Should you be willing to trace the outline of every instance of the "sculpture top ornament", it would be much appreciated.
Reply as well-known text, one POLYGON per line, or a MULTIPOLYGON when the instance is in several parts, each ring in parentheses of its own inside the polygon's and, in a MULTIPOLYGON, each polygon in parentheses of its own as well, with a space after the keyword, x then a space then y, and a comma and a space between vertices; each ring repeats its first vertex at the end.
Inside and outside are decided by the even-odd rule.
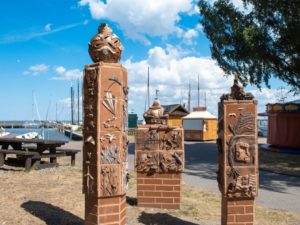
POLYGON ((164 115, 164 109, 161 105, 159 100, 157 99, 155 99, 152 106, 150 106, 148 110, 143 114, 146 124, 158 124, 167 125, 167 122, 168 116, 164 115))
POLYGON ((119 39, 116 35, 112 33, 112 29, 106 24, 105 23, 101 23, 101 24, 98 28, 98 34, 95 35, 91 40, 89 44, 89 53, 92 60, 96 63, 101 61, 103 62, 112 63, 116 63, 120 61, 122 53, 122 45, 119 39))
POLYGON ((253 100, 254 98, 253 94, 249 92, 246 93, 243 88, 244 87, 239 84, 238 76, 237 78, 236 74, 234 78, 234 83, 232 87, 231 88, 231 93, 229 94, 223 94, 221 97, 221 101, 226 100, 253 100))

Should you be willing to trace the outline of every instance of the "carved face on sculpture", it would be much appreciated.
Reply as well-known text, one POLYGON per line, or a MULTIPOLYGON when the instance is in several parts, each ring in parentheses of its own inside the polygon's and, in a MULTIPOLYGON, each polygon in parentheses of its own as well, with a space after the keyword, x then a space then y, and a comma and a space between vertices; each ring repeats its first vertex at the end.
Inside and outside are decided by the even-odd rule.
POLYGON ((247 143, 242 142, 238 142, 237 144, 236 142, 235 149, 235 159, 236 161, 247 162, 247 163, 250 162, 251 158, 250 152, 249 149, 249 144, 247 143))
POLYGON ((107 24, 103 23, 99 26, 98 31, 99 33, 94 36, 91 40, 89 44, 89 53, 91 58, 95 63, 101 61, 111 63, 116 63, 120 61, 122 52, 122 45, 119 39, 116 35, 112 33, 112 30, 107 24))

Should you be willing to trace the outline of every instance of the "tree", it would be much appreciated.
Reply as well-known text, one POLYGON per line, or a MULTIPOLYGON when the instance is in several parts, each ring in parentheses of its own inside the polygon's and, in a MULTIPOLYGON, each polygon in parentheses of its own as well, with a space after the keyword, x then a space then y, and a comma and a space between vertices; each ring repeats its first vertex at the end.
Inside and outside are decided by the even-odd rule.
POLYGON ((244 10, 239 9, 234 6, 230 0, 216 0, 214 4, 210 4, 211 0, 201 0, 198 4, 201 16, 200 23, 204 26, 204 31, 211 43, 211 50, 212 58, 216 59, 220 67, 224 70, 226 74, 236 74, 244 85, 249 84, 253 84, 260 88, 263 82, 269 87, 269 79, 273 76, 278 78, 289 84, 294 92, 300 92, 300 0, 242 0, 244 4, 244 10))

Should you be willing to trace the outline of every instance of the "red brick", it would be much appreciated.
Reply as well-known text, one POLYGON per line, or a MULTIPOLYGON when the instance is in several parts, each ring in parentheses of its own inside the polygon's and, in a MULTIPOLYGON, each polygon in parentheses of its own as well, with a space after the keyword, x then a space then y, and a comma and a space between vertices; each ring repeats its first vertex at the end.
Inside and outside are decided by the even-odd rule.
POLYGON ((156 179, 157 178, 164 179, 173 179, 173 178, 172 174, 165 173, 167 174, 155 174, 156 179))
POLYGON ((155 202, 158 203, 173 203, 173 198, 155 198, 155 202))
POLYGON ((249 205, 253 205, 254 204, 254 200, 235 200, 237 206, 238 205, 246 205, 244 206, 249 205))
POLYGON ((173 186, 162 186, 158 185, 157 187, 156 185, 156 190, 167 191, 173 191, 173 186))
POLYGON ((254 207, 252 206, 245 206, 245 213, 253 213, 254 211, 254 207))
POLYGON ((227 209, 227 213, 230 214, 244 214, 244 206, 229 206, 227 209))
POLYGON ((227 222, 235 222, 235 216, 233 215, 227 215, 227 222))
POLYGON ((137 185, 137 189, 138 191, 147 190, 155 190, 155 186, 153 185, 137 185))
POLYGON ((124 208, 124 209, 120 214, 121 221, 123 218, 126 218, 126 208, 124 208))
POLYGON ((102 214, 108 214, 119 213, 119 205, 113 205, 111 206, 108 205, 104 206, 100 206, 99 209, 99 213, 102 214))
POLYGON ((181 192, 173 191, 171 192, 162 192, 162 197, 180 197, 181 196, 181 192))
POLYGON ((181 191, 181 186, 173 186, 174 191, 181 191))
POLYGON ((139 197, 140 196, 144 196, 144 192, 142 191, 137 191, 137 196, 139 197))
POLYGON ((170 180, 168 180, 164 179, 163 182, 163 184, 169 184, 176 185, 180 185, 181 184, 181 180, 176 180, 178 179, 174 180, 176 179, 172 180, 174 179, 170 180))
POLYGON ((119 222, 119 214, 109 214, 111 215, 106 214, 108 215, 103 215, 102 217, 102 214, 99 218, 99 223, 101 224, 106 223, 119 222))
POLYGON ((181 201, 180 200, 182 199, 178 198, 174 198, 173 202, 174 200, 174 203, 180 203, 181 201))
POLYGON ((162 196, 162 192, 156 191, 145 191, 144 194, 144 196, 147 196, 158 197, 162 196))
POLYGON ((236 221, 239 222, 252 222, 254 218, 253 219, 253 215, 236 215, 236 221))
POLYGON ((148 198, 142 197, 138 199, 138 202, 147 203, 154 203, 155 202, 155 198, 148 198))
POLYGON ((162 184, 162 180, 160 179, 144 179, 144 184, 162 184))
POLYGON ((144 184, 144 179, 142 178, 138 178, 137 180, 137 184, 144 184))
POLYGON ((108 205, 115 204, 119 204, 119 199, 120 201, 119 197, 109 197, 107 198, 99 198, 99 205, 108 205))
POLYGON ((153 208, 161 208, 161 204, 151 203, 138 203, 138 207, 153 208))

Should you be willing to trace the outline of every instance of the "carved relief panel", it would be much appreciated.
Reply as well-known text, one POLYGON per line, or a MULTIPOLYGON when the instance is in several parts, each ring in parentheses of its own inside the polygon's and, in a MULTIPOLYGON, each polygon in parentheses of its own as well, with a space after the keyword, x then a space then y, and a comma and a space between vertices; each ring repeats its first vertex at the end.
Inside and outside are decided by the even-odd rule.
POLYGON ((143 126, 139 126, 136 131, 135 158, 135 164, 137 172, 152 174, 153 173, 173 173, 182 172, 184 168, 184 157, 183 134, 183 130, 179 128, 172 128, 167 126, 161 125, 147 125, 143 126))
POLYGON ((219 121, 218 140, 217 142, 219 150, 219 163, 218 180, 220 189, 223 194, 229 198, 254 197, 257 195, 258 187, 258 161, 257 138, 256 106, 257 102, 254 100, 242 100, 238 101, 234 100, 223 100, 219 105, 219 121))
POLYGON ((83 190, 85 194, 94 194, 99 197, 103 197, 120 195, 125 193, 124 180, 127 175, 127 171, 124 165, 127 163, 127 154, 128 148, 126 123, 122 122, 127 118, 127 97, 128 93, 127 80, 127 71, 120 64, 109 64, 100 62, 95 64, 89 65, 85 68, 83 97, 84 119, 84 142, 83 153, 84 157, 83 168, 84 173, 83 178, 83 190))

